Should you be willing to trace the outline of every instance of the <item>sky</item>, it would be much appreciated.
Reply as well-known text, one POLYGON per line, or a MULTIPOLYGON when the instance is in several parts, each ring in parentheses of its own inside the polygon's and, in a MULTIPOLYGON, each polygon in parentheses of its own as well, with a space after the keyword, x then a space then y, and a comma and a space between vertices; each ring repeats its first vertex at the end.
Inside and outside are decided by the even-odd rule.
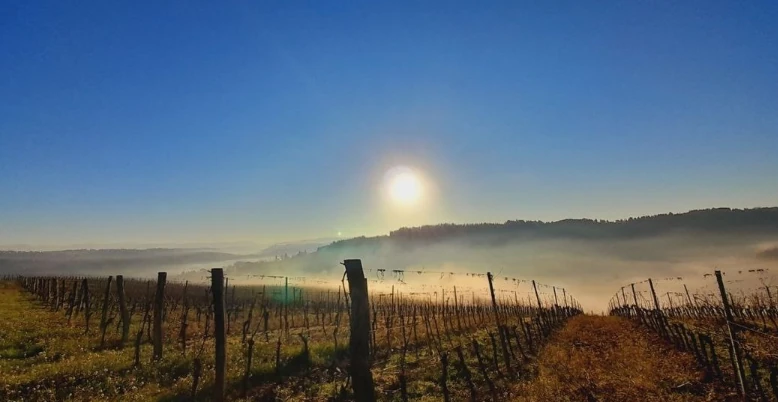
POLYGON ((484 2, 468 1, 361 2, 5 1, 0 14, 0 245, 268 242, 381 234, 402 226, 449 222, 472 222, 579 217, 609 219, 720 206, 739 207, 776 206, 778 196, 778 3, 773 1, 726 2, 712 1, 484 2), (424 186, 419 202, 401 206, 386 196, 386 172, 400 165, 415 171, 424 186))

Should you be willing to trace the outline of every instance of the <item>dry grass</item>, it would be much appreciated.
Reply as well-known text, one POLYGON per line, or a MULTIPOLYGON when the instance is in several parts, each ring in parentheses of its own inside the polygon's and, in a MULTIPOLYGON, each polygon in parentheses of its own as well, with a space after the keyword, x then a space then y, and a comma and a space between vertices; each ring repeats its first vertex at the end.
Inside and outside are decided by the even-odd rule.
POLYGON ((555 335, 539 356, 537 376, 533 380, 519 385, 516 393, 527 396, 518 399, 528 401, 701 401, 726 400, 727 396, 718 394, 712 385, 702 383, 702 373, 697 367, 692 357, 673 350, 658 338, 625 319, 617 317, 578 316, 572 319, 565 328, 555 335))
MULTIPOLYGON (((165 358, 156 364, 149 364, 151 351, 149 344, 142 347, 143 367, 132 369, 132 346, 122 349, 95 349, 99 341, 97 330, 85 338, 81 322, 68 323, 62 312, 54 314, 8 283, 0 282, 0 400, 115 400, 119 398, 137 400, 185 400, 191 386, 191 352, 183 357, 174 342, 165 345, 165 358)), ((542 401, 684 401, 725 400, 711 385, 702 383, 702 374, 696 367, 692 357, 672 350, 657 337, 647 333, 628 320, 614 317, 575 317, 541 350, 537 360, 526 362, 521 375, 527 381, 514 385, 512 379, 489 371, 503 400, 542 401)), ((269 343, 259 342, 255 345, 251 387, 248 400, 272 400, 327 401, 338 393, 338 388, 344 381, 345 373, 329 374, 328 368, 337 352, 328 338, 311 337, 310 370, 287 373, 279 383, 273 376, 275 333, 269 343)), ((408 354, 408 390, 413 401, 443 400, 439 385, 440 361, 421 339, 425 334, 423 326, 420 330, 420 355, 408 354)), ((399 334, 394 334, 394 350, 375 362, 373 370, 380 400, 398 401, 399 334)), ((245 351, 237 333, 228 340, 228 364, 229 400, 239 400, 240 381, 245 363, 245 351)), ((472 338, 478 339, 489 357, 488 335, 483 328, 445 337, 442 342, 447 349, 460 344, 467 346, 472 338)), ((453 401, 468 400, 468 390, 453 366, 456 357, 450 353, 449 386, 453 401)), ((212 342, 208 341, 204 355, 206 367, 199 396, 207 401, 212 380, 212 342)), ((479 400, 487 400, 488 393, 469 348, 465 346, 465 356, 478 390, 479 400)), ((283 362, 292 362, 302 349, 293 338, 282 347, 283 362)), ((384 345, 387 339, 379 337, 379 344, 384 345)), ((112 327, 110 337, 118 336, 112 327)), ((167 339, 173 340, 173 331, 167 339)))

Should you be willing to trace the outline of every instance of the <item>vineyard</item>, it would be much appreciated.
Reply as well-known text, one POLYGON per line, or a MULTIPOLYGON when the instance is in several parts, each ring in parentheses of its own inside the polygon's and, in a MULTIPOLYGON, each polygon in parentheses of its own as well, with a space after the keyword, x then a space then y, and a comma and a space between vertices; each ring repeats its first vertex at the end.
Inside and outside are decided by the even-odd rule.
POLYGON ((580 306, 566 290, 528 280, 495 276, 490 273, 416 272, 417 281, 409 280, 402 271, 388 272, 363 268, 360 260, 346 260, 342 278, 307 278, 268 274, 233 279, 221 269, 213 269, 204 283, 169 281, 162 271, 155 280, 124 277, 9 277, 0 282, 0 400, 145 400, 473 400, 510 400, 513 382, 533 376, 535 358, 546 340, 571 317, 581 313, 580 306))
POLYGON ((656 280, 649 279, 622 287, 610 300, 610 314, 634 320, 644 327, 656 333, 680 350, 692 354, 704 371, 706 381, 716 381, 724 384, 729 391, 728 398, 767 401, 778 400, 778 311, 775 298, 775 289, 766 269, 753 269, 748 271, 716 272, 705 274, 700 278, 694 278, 698 285, 690 290, 682 277, 668 278, 656 280))

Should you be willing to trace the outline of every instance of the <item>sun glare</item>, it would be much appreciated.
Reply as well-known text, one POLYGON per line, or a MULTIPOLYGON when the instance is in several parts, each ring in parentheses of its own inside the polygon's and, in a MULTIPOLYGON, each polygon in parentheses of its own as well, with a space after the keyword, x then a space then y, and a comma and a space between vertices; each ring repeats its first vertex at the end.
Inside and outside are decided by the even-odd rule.
POLYGON ((422 193, 422 185, 417 175, 411 170, 406 168, 396 172, 390 179, 389 188, 391 198, 397 203, 405 205, 410 205, 418 202, 422 193))

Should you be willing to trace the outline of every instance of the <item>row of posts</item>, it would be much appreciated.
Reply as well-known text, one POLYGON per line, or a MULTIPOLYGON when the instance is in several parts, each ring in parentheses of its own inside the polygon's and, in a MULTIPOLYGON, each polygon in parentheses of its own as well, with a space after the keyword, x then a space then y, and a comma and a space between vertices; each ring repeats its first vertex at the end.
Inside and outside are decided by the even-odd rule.
MULTIPOLYGON (((355 401, 375 402, 374 382, 370 368, 370 313, 367 280, 365 276, 361 261, 358 259, 344 260, 346 275, 348 280, 351 299, 351 331, 349 345, 351 362, 349 370, 355 401)), ((498 328, 502 322, 500 316, 493 283, 493 276, 489 271, 487 275, 492 304, 498 328)), ((533 286, 541 314, 540 319, 545 319, 542 315, 543 306, 534 280, 533 286)), ((508 346, 504 337, 501 337, 501 346, 506 356, 508 346)), ((567 307, 567 293, 563 290, 565 307, 567 307)), ((572 299, 573 307, 579 308, 578 302, 572 299)), ((555 303, 558 303, 556 288, 554 288, 555 303)), ((507 362, 509 371, 511 363, 507 362)))
MULTIPOLYGON (((730 353, 733 358, 732 361, 733 368, 738 386, 738 391, 742 397, 745 395, 745 377, 746 379, 745 369, 743 364, 742 351, 738 342, 736 331, 733 325, 734 320, 731 306, 720 270, 716 270, 715 275, 720 293, 726 320, 730 353)), ((654 311, 656 314, 663 315, 661 308, 651 277, 648 281, 654 305, 654 311)), ((639 308, 634 282, 631 285, 635 308, 639 308)), ((615 296, 616 302, 611 301, 611 308, 615 308, 619 303, 618 294, 615 296)), ((684 287, 689 303, 692 303, 688 289, 685 284, 684 287)), ((627 305, 624 287, 621 290, 624 305, 627 305)))
MULTIPOLYGON (((370 315, 368 285, 360 259, 350 259, 343 262, 349 284, 350 302, 350 337, 349 344, 350 360, 349 373, 355 399, 359 401, 372 402, 376 400, 370 362, 370 315)), ((211 271, 211 290, 213 298, 215 354, 215 380, 213 400, 219 402, 223 401, 225 396, 226 357, 226 325, 225 286, 224 272, 222 268, 215 268, 211 271)), ((167 276, 167 272, 159 272, 153 306, 152 330, 153 360, 162 359, 163 351, 163 319, 164 295, 167 276)), ((118 275, 116 283, 122 322, 122 339, 125 340, 129 332, 129 314, 126 307, 123 277, 118 275)), ((499 310, 494 292, 492 273, 487 273, 496 321, 500 324, 499 310)), ((539 309, 543 309, 535 282, 533 281, 539 309)), ((107 302, 103 307, 102 316, 105 321, 107 302)), ((106 288, 106 299, 110 290, 111 278, 106 288)), ((508 345, 501 345, 505 350, 508 345)), ((567 304, 567 298, 565 293, 565 304, 567 304)))

